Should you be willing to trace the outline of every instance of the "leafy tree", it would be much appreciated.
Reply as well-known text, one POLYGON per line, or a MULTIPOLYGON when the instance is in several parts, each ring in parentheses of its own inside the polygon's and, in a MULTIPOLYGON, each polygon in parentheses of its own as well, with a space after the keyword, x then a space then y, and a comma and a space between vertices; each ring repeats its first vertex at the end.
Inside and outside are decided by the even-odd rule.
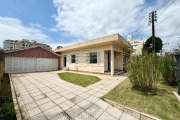
MULTIPOLYGON (((143 51, 146 51, 146 52, 151 53, 154 50, 152 49, 153 46, 152 46, 152 36, 146 40, 146 41, 143 47, 143 51), (152 46, 152 47, 151 46, 152 46)), ((155 52, 158 53, 162 48, 163 44, 162 44, 162 40, 159 37, 155 37, 155 52)))
POLYGON ((2 61, 4 52, 4 50, 0 48, 0 61, 2 61))

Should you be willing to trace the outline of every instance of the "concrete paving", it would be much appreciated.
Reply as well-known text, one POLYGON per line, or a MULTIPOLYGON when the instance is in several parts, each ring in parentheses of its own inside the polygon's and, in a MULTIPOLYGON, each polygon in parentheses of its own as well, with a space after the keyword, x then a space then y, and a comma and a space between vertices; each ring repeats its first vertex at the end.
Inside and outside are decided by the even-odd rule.
MULTIPOLYGON (((92 74, 87 74, 89 75, 97 76, 102 79, 102 80, 85 88, 72 84, 60 79, 57 74, 64 71, 54 71, 52 72, 31 73, 21 74, 12 74, 11 79, 15 89, 15 92, 23 119, 36 120, 45 120, 49 119, 54 120, 69 120, 73 119, 78 120, 131 120, 138 120, 127 113, 125 113, 118 109, 105 102, 99 98, 107 93, 125 79, 126 77, 119 76, 113 77, 105 75, 92 74)), ((82 74, 86 74, 88 73, 80 73, 82 74)))

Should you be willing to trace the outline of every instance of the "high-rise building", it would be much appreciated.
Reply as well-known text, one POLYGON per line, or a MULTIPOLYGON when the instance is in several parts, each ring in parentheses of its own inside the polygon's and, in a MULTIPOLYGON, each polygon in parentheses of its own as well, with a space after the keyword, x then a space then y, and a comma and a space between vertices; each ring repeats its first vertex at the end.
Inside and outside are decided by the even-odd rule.
POLYGON ((127 41, 130 42, 131 45, 133 50, 133 55, 142 55, 142 50, 144 41, 142 39, 140 40, 133 41, 135 40, 133 40, 132 35, 128 35, 127 41))
POLYGON ((29 41, 31 40, 25 39, 21 39, 23 40, 5 40, 3 43, 3 49, 6 51, 13 50, 22 49, 27 47, 31 47, 40 46, 48 50, 52 50, 52 48, 48 45, 40 43, 36 43, 38 42, 34 40, 29 41))

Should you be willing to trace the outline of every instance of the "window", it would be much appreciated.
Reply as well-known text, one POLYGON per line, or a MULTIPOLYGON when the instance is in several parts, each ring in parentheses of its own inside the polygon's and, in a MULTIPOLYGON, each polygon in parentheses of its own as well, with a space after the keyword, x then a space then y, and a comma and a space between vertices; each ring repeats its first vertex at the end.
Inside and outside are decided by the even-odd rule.
POLYGON ((91 53, 90 54, 90 63, 97 63, 97 52, 93 52, 91 53))
POLYGON ((71 55, 71 63, 75 63, 76 61, 76 56, 75 55, 71 55))

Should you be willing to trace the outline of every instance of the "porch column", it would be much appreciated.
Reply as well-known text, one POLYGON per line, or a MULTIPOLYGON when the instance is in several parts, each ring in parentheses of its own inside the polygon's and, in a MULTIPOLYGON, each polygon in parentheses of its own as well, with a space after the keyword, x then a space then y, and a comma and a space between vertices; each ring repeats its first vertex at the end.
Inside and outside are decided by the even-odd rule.
POLYGON ((111 76, 115 75, 114 74, 114 43, 112 43, 111 48, 111 76))

